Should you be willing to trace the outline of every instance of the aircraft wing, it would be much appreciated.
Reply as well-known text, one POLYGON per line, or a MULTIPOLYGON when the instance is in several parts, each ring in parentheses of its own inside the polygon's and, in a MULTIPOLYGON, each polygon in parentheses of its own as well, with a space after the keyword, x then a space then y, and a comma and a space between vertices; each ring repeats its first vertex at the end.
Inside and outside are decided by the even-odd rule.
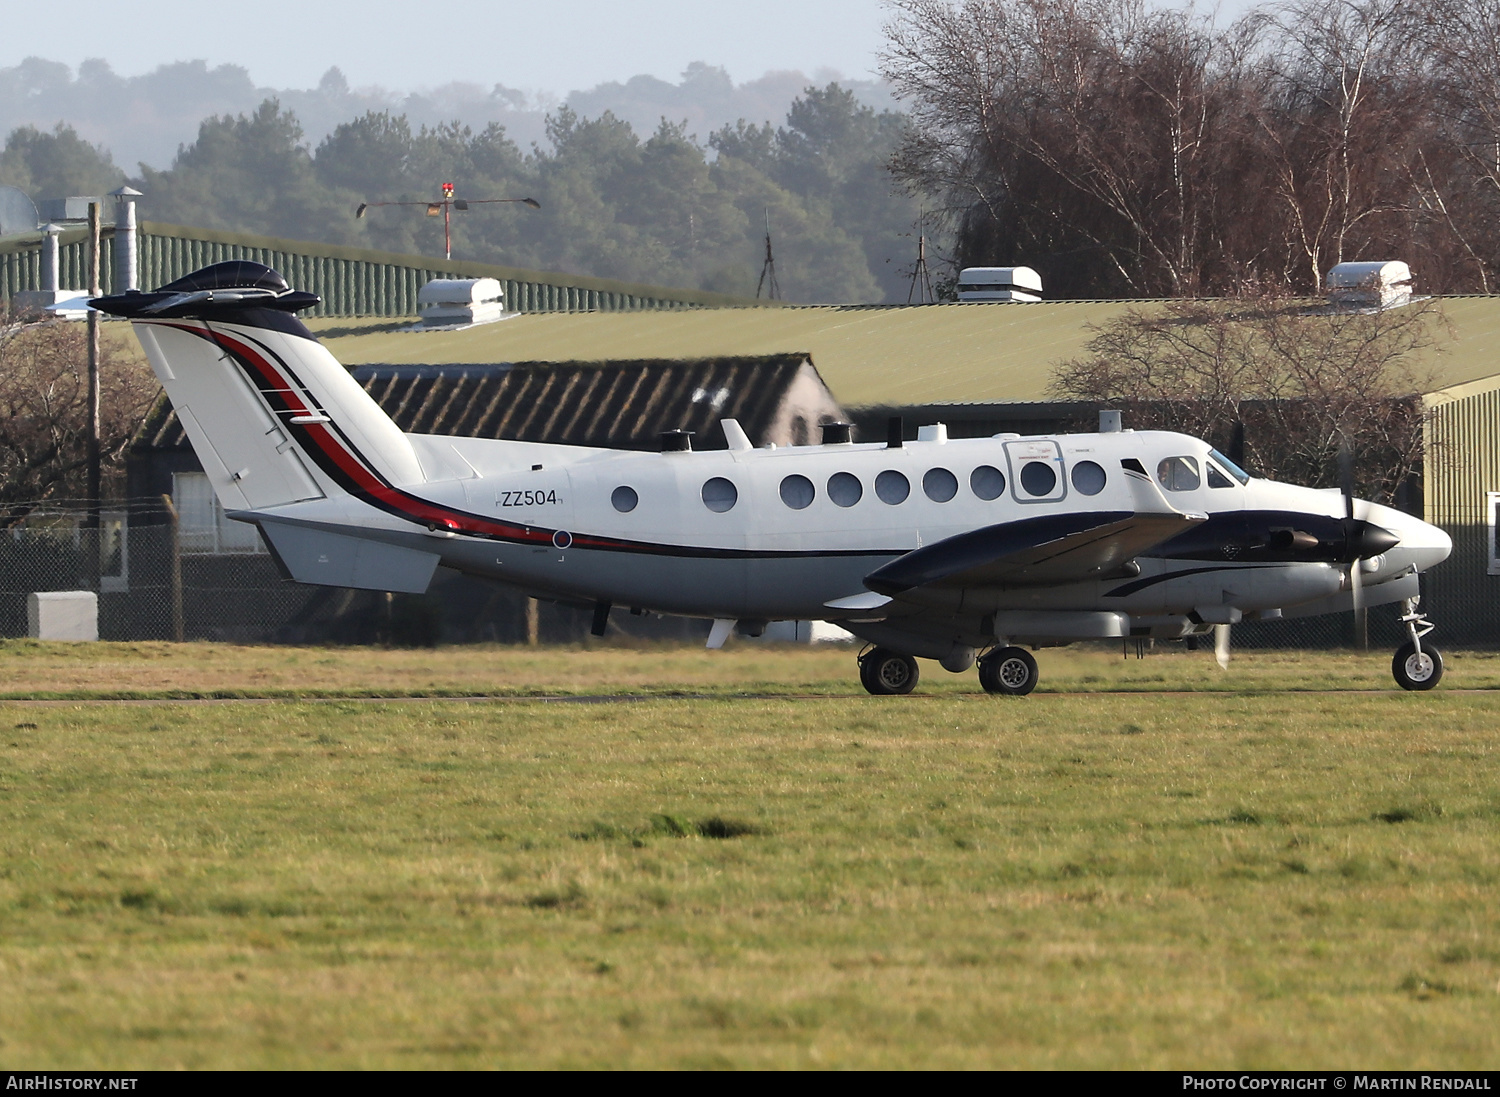
POLYGON ((869 589, 892 597, 919 587, 933 586, 945 588, 1056 585, 1085 580, 1113 572, 1141 553, 1206 520, 1206 515, 1177 512, 1146 477, 1129 474, 1136 509, 1127 511, 1079 511, 1049 514, 969 531, 918 549, 871 573, 864 581, 869 589))

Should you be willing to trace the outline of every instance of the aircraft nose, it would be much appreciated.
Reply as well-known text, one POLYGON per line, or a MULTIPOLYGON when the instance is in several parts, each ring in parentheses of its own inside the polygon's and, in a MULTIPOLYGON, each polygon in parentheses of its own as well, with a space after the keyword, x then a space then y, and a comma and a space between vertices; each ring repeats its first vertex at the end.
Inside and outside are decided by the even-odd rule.
POLYGON ((1388 532, 1397 538, 1397 544, 1389 547, 1397 550, 1393 555, 1406 564, 1414 565, 1421 572, 1447 559, 1452 550, 1452 539, 1443 529, 1410 515, 1382 508, 1383 513, 1378 516, 1384 532, 1388 532))

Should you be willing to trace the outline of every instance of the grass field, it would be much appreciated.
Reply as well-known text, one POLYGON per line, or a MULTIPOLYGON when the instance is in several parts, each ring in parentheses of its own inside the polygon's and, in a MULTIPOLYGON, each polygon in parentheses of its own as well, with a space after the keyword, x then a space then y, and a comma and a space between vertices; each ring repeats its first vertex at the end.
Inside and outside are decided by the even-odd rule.
POLYGON ((866 698, 851 679, 851 653, 780 649, 418 652, 10 642, 0 646, 0 691, 9 696, 280 696, 275 703, 4 702, 0 719, 0 1067, 927 1066, 1495 1068, 1500 1062, 1500 788, 1496 748, 1500 693, 1500 660, 1454 657, 1443 689, 1427 695, 1395 691, 1385 655, 1241 653, 1227 675, 1205 653, 1126 660, 1103 653, 1044 652, 1044 688, 1070 691, 999 700, 933 668, 917 697, 866 698), (510 695, 495 701, 357 699, 425 693, 510 695))
MULTIPOLYGON (((96 699, 527 696, 610 695, 677 696, 684 693, 726 697, 769 694, 864 696, 857 679, 853 648, 840 645, 733 645, 725 652, 670 645, 539 648, 473 645, 436 649, 308 648, 148 642, 75 644, 0 639, 0 699, 96 699)), ((1189 652, 1174 644, 1141 660, 1107 647, 1050 649, 1038 653, 1042 692, 1215 691, 1395 690, 1388 652, 1237 651, 1227 672, 1221 671, 1207 651, 1189 652)), ((1443 688, 1500 689, 1500 652, 1449 652, 1443 688)), ((950 674, 923 660, 920 693, 947 695, 979 692, 976 673, 950 674)))

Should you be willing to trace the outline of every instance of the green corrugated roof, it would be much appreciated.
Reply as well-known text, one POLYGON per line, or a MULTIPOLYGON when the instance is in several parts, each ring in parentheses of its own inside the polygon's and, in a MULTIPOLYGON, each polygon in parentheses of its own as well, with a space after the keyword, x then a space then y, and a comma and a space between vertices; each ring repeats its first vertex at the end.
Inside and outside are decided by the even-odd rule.
MULTIPOLYGON (((494 324, 456 331, 409 332, 409 322, 326 320, 312 324, 345 365, 694 358, 793 353, 808 353, 827 384, 844 405, 1045 401, 1055 363, 1082 355, 1094 329, 1140 301, 1065 301, 1024 304, 963 304, 902 307, 827 306, 628 312, 522 314, 494 324)), ((1445 298, 1441 306, 1454 335, 1444 352, 1433 357, 1434 389, 1500 374, 1500 296, 1445 298)))

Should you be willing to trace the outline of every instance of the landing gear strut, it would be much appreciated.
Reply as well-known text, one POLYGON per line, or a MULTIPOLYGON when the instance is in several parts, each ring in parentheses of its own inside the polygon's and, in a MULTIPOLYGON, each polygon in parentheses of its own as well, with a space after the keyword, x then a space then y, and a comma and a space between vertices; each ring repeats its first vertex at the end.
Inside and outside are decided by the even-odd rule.
POLYGON ((1039 676, 1038 666, 1032 655, 1022 648, 1012 646, 1002 648, 988 654, 979 660, 979 680, 987 693, 1014 696, 1023 696, 1033 691, 1037 684, 1039 676))
POLYGON ((919 670, 915 658, 877 647, 859 656, 860 679, 863 686, 871 695, 902 695, 911 693, 919 679, 919 670))
POLYGON ((1441 653, 1434 647, 1422 645, 1421 640, 1435 628, 1418 609, 1419 597, 1402 601, 1401 623, 1406 627, 1410 640, 1398 648, 1393 658, 1392 671, 1397 684, 1406 690, 1417 691, 1432 690, 1441 679, 1444 668, 1441 653))

